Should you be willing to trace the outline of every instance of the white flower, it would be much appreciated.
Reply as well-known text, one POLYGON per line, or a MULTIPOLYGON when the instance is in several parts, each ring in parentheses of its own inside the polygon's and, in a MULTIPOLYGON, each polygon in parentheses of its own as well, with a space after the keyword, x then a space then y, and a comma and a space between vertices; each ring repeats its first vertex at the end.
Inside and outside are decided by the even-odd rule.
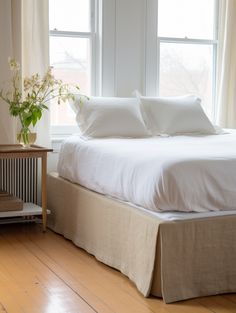
POLYGON ((16 61, 16 60, 10 57, 8 57, 8 61, 11 72, 12 71, 16 70, 17 72, 20 68, 20 64, 17 62, 16 61))

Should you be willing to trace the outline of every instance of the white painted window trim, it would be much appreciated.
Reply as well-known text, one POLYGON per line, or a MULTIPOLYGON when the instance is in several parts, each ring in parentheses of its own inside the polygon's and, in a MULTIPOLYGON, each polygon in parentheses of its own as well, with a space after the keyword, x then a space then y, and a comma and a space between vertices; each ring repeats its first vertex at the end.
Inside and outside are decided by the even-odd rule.
POLYGON ((117 33, 116 24, 117 22, 116 17, 117 13, 116 0, 101 0, 100 11, 100 30, 101 42, 100 46, 102 52, 100 53, 101 61, 101 73, 100 77, 101 87, 99 95, 104 96, 117 96, 116 85, 117 68, 116 59, 116 45, 117 37, 116 39, 117 33))
POLYGON ((146 96, 154 96, 158 95, 158 62, 159 56, 158 39, 157 41, 158 35, 157 31, 158 21, 157 23, 158 15, 158 0, 146 0, 146 21, 145 26, 146 24, 145 41, 145 58, 144 63, 145 81, 144 92, 146 96))
POLYGON ((216 103, 215 99, 216 91, 216 68, 217 56, 218 34, 218 26, 219 4, 219 0, 216 0, 215 10, 214 15, 214 32, 212 40, 200 39, 185 38, 167 37, 158 37, 158 0, 146 0, 146 34, 145 69, 145 95, 150 96, 157 96, 159 93, 159 80, 160 58, 160 42, 173 43, 196 44, 204 44, 213 46, 213 108, 212 117, 215 121, 216 113, 216 103))

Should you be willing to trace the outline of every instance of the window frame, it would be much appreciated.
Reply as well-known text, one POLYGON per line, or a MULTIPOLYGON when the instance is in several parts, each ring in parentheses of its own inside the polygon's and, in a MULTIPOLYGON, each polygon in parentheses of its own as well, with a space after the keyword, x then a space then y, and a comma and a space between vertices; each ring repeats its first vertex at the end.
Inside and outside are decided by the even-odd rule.
POLYGON ((159 95, 160 77, 160 44, 163 43, 189 44, 210 45, 213 47, 213 58, 212 63, 213 67, 212 76, 212 112, 211 116, 213 121, 215 121, 217 108, 216 107, 216 79, 217 61, 218 39, 219 8, 219 0, 215 0, 213 34, 213 39, 207 39, 183 37, 184 38, 176 37, 170 37, 158 36, 158 16, 159 0, 150 0, 150 2, 147 2, 146 13, 147 11, 146 20, 146 49, 145 68, 146 80, 145 91, 147 96, 159 95))
MULTIPOLYGON (((91 86, 91 95, 96 95, 98 89, 97 78, 97 60, 98 56, 97 49, 97 38, 96 33, 97 35, 98 19, 98 0, 90 0, 90 31, 86 32, 70 31, 63 31, 55 29, 53 30, 49 30, 49 37, 55 37, 78 38, 85 38, 89 39, 91 52, 90 58, 91 64, 90 68, 91 86)), ((55 138, 62 138, 70 135, 74 133, 78 132, 78 127, 75 125, 62 124, 64 125, 51 125, 50 130, 51 128, 51 136, 55 138)), ((50 54, 49 59, 50 61, 50 54)))

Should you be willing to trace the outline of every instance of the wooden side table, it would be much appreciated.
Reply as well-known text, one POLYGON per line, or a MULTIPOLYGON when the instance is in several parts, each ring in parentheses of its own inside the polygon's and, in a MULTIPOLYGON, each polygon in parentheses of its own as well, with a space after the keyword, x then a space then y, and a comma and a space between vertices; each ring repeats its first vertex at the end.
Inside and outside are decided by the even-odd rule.
MULTIPOLYGON (((41 211, 43 223, 43 231, 46 231, 47 221, 47 196, 46 192, 47 160, 47 153, 54 150, 34 145, 33 145, 28 148, 24 148, 20 145, 0 145, 0 188, 20 198, 26 202, 37 202, 37 187, 38 164, 37 160, 41 158, 41 200, 42 202, 41 211), (31 185, 36 181, 36 186, 31 185)), ((27 205, 27 211, 29 211, 29 205, 27 205)), ((7 216, 13 216, 12 212, 7 216)), ((7 217, 5 213, 4 217, 7 217)))

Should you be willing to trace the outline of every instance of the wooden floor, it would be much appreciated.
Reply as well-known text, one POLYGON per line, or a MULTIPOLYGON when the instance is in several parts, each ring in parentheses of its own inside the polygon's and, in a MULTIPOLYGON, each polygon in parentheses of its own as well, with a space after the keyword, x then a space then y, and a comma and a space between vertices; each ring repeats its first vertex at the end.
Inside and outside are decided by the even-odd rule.
POLYGON ((146 313, 150 312, 169 313, 225 313, 236 312, 236 295, 226 295, 202 298, 165 305, 161 299, 153 298, 146 299, 139 293, 131 282, 123 275, 99 262, 93 257, 75 246, 69 241, 58 235, 48 230, 46 234, 42 233, 38 225, 33 224, 29 225, 0 225, 0 312, 17 313, 80 313, 91 313, 95 312, 108 313, 114 312, 119 313, 146 313))

